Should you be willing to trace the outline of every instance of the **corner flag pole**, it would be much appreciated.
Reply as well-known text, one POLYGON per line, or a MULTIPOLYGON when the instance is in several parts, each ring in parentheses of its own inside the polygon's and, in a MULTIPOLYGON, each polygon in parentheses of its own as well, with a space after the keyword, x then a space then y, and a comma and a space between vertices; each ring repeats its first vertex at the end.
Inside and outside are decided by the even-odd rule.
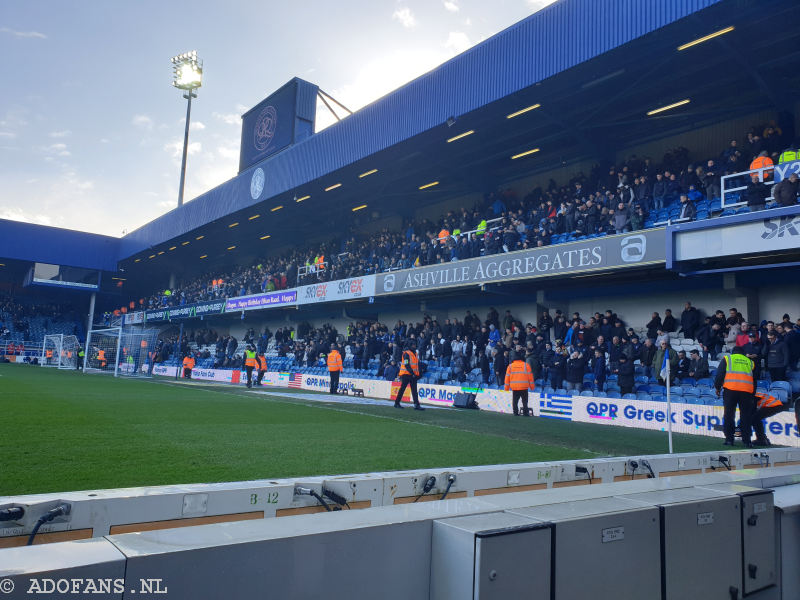
POLYGON ((668 414, 667 422, 668 426, 668 440, 669 454, 673 453, 672 419, 671 394, 671 380, 670 367, 669 352, 670 348, 667 348, 665 352, 666 374, 666 391, 668 414))

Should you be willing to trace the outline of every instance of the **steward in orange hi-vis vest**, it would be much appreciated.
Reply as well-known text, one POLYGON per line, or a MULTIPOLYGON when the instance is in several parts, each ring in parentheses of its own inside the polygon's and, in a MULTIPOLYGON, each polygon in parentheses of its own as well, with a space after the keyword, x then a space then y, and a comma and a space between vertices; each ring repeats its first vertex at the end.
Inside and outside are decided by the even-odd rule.
POLYGON ((512 391, 512 407, 514 416, 519 416, 519 401, 522 400, 522 416, 530 416, 530 412, 528 406, 528 390, 533 391, 535 387, 533 375, 530 367, 527 362, 518 357, 516 353, 512 352, 510 356, 511 363, 506 370, 505 383, 504 387, 506 391, 512 391))

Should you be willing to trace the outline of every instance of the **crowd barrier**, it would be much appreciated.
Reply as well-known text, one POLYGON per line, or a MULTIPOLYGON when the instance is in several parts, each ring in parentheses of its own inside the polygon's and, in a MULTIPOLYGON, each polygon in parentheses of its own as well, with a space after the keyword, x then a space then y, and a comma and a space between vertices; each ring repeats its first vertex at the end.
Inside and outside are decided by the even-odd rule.
MULTIPOLYGON (((684 403, 680 397, 673 400, 669 417, 666 402, 544 394, 533 392, 529 402, 534 416, 568 421, 662 431, 667 432, 667 419, 671 419, 673 432, 722 438, 723 406, 684 403)), ((499 390, 418 383, 419 402, 432 406, 452 407, 457 393, 473 393, 480 410, 503 413, 512 413, 511 392, 499 390)), ((318 391, 329 391, 331 382, 328 376, 288 372, 266 372, 261 387, 267 389, 285 388, 318 391)), ((765 431, 773 444, 800 448, 800 436, 794 412, 785 411, 766 419, 765 431)), ((399 386, 398 382, 341 377, 338 388, 351 394, 354 389, 362 390, 365 397, 387 400, 395 398, 399 386)), ((192 379, 241 385, 247 380, 243 370, 193 369, 192 379)), ((157 365, 152 373, 176 378, 177 368, 157 365)), ((410 390, 406 390, 404 400, 410 400, 410 390)))

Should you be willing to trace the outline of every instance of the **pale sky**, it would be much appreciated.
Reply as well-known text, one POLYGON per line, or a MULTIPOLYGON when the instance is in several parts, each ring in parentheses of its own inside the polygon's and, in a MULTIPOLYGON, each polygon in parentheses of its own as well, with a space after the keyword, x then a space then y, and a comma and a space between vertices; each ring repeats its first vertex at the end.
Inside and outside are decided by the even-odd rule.
MULTIPOLYGON (((120 236, 176 206, 186 102, 172 85, 170 57, 194 49, 204 62, 203 86, 193 102, 185 197, 188 201, 237 174, 241 126, 240 115, 296 75, 313 82, 354 111, 549 4, 553 0, 348 0, 338 3, 310 0, 296 3, 250 0, 176 2, 97 0, 2 0, 0 7, 0 199, 0 217, 120 236)), ((324 106, 317 113, 317 130, 334 122, 324 106)))

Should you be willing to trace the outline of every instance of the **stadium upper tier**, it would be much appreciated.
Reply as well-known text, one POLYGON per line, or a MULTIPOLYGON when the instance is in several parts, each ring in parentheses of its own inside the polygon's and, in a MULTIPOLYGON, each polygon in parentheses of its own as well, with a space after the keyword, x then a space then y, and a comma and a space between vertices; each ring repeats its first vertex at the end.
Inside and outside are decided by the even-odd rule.
POLYGON ((791 141, 774 122, 754 125, 740 143, 734 140, 716 156, 690 162, 688 149, 681 147, 668 151, 657 165, 648 158, 631 157, 622 164, 601 168, 598 164, 588 176, 580 171, 559 187, 553 179, 545 190, 539 187, 522 195, 509 188, 486 196, 470 209, 452 210, 435 220, 407 220, 400 230, 385 229, 370 235, 359 232, 360 226, 353 225, 344 235, 322 244, 294 248, 282 255, 259 257, 247 266, 231 262, 201 276, 176 283, 174 289, 158 288, 148 295, 128 299, 127 309, 156 308, 292 288, 299 285, 344 279, 588 239, 657 227, 669 222, 686 222, 747 212, 759 205, 780 206, 770 195, 771 176, 765 178, 766 183, 753 182, 736 198, 746 204, 724 209, 720 197, 720 177, 746 171, 754 158, 765 151, 778 158, 779 151, 791 141))

